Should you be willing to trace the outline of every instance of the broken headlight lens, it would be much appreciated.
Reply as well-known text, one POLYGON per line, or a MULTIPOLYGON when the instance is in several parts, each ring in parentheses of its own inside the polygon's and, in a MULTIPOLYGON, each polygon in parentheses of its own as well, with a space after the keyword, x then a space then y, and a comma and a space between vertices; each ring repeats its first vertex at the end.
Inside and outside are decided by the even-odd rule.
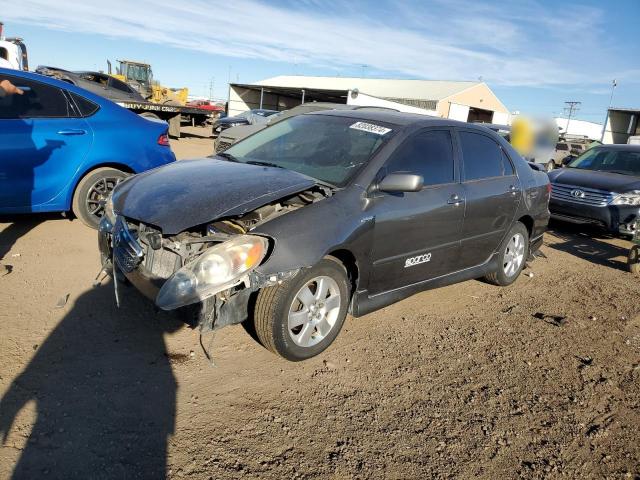
POLYGON ((636 206, 640 205, 640 191, 632 191, 632 192, 620 194, 615 197, 612 202, 612 205, 619 205, 636 206))
POLYGON ((171 310, 186 305, 201 301, 236 284, 243 275, 259 265, 265 257, 268 249, 268 240, 262 237, 251 235, 241 235, 207 249, 200 256, 177 271, 165 283, 160 290, 156 298, 156 305, 165 310, 171 310))
POLYGON ((109 194, 104 206, 104 215, 111 225, 115 225, 116 215, 114 211, 112 194, 109 194))

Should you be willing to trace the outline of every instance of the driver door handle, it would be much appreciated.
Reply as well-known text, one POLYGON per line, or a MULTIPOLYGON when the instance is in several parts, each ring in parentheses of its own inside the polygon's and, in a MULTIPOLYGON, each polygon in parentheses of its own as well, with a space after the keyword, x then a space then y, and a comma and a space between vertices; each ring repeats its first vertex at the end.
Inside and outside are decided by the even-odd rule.
POLYGON ((465 200, 458 195, 456 194, 452 194, 447 203, 455 206, 459 206, 465 200))

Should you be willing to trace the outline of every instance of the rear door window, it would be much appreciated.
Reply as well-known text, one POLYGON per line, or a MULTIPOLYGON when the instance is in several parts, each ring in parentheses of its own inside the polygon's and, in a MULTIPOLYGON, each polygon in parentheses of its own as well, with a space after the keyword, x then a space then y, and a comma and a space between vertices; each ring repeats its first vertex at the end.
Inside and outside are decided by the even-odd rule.
POLYGON ((422 175, 424 182, 424 186, 428 186, 452 183, 455 181, 455 167, 451 134, 448 130, 432 130, 418 133, 407 139, 394 154, 387 166, 387 173, 401 172, 422 175))
POLYGON ((61 89, 44 83, 8 75, 3 77, 24 91, 24 95, 10 95, 0 98, 0 119, 52 118, 65 118, 69 117, 70 109, 68 101, 65 95, 61 89))
POLYGON ((466 131, 460 131, 459 135, 464 167, 464 180, 469 181, 499 177, 513 174, 513 167, 503 151, 496 141, 483 134, 466 131))

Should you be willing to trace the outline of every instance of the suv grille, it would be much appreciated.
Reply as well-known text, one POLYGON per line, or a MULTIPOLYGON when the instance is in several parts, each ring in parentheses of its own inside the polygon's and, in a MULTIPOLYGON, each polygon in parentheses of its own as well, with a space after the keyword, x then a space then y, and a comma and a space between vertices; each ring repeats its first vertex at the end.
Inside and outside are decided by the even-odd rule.
POLYGON ((612 201, 614 196, 612 192, 569 185, 559 184, 552 184, 551 198, 558 200, 592 206, 603 207, 607 205, 612 201))

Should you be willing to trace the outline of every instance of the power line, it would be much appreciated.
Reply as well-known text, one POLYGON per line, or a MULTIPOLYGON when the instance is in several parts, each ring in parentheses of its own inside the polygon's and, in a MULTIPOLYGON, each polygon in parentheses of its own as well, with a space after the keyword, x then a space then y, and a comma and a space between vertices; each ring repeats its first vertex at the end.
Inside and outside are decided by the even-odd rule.
POLYGON ((582 102, 578 101, 565 101, 565 105, 564 111, 567 116, 567 123, 565 129, 565 134, 567 134, 569 130, 569 127, 571 119, 579 110, 582 102))

